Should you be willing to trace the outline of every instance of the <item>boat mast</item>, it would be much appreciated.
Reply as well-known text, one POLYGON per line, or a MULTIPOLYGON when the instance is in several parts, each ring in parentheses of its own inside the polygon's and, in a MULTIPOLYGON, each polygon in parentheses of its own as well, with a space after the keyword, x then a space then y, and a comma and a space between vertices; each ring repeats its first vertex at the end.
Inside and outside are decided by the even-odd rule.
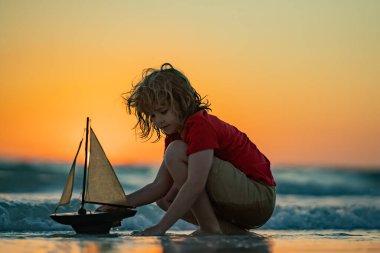
POLYGON ((78 211, 79 214, 86 214, 86 210, 84 208, 84 202, 86 186, 86 178, 88 167, 88 160, 89 156, 88 149, 88 144, 89 126, 90 128, 89 124, 90 120, 88 116, 87 118, 86 125, 86 132, 85 151, 85 156, 84 167, 83 186, 82 197, 80 209, 78 211))

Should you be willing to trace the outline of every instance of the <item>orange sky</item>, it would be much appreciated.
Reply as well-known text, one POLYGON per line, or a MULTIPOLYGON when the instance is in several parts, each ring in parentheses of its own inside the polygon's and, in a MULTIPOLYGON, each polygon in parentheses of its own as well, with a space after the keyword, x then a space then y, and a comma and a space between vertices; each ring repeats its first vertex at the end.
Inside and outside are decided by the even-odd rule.
POLYGON ((169 62, 185 73, 198 91, 210 99, 214 114, 247 133, 274 164, 368 166, 380 166, 380 9, 380 1, 244 1, 212 0, 176 1, 172 0, 152 1, 23 1, 1 0, 0 8, 0 157, 4 159, 18 159, 71 161, 81 138, 86 116, 91 116, 93 127, 112 164, 136 162, 141 163, 158 163, 162 157, 163 144, 142 143, 131 128, 136 119, 126 114, 120 95, 128 89, 133 81, 137 81, 145 67, 158 67, 164 62, 169 62))

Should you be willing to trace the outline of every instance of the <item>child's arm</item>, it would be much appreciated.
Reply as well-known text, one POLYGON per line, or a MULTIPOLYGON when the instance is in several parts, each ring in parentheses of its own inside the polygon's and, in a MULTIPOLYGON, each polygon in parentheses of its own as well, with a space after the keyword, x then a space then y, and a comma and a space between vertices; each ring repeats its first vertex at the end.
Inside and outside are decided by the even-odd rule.
MULTIPOLYGON (((151 203, 160 199, 165 196, 170 189, 172 184, 172 180, 164 162, 162 162, 156 177, 153 182, 134 192, 128 195, 127 196, 127 201, 124 205, 135 207, 145 205, 151 203)), ((105 211, 103 212, 118 210, 119 207, 115 207, 106 205, 103 205, 96 209, 98 211, 105 211)))
POLYGON ((186 181, 181 188, 172 204, 170 206, 168 210, 159 224, 148 229, 144 230, 142 234, 150 235, 155 234, 163 234, 167 230, 179 219, 185 215, 185 213, 191 209, 193 205, 205 188, 207 181, 208 175, 213 161, 214 153, 214 149, 210 149, 195 153, 189 156, 188 163, 188 176, 186 181))
POLYGON ((162 162, 156 177, 153 182, 134 192, 128 195, 127 196, 127 204, 135 207, 144 205, 149 204, 158 200, 165 196, 170 189, 172 184, 172 179, 164 162, 162 162))

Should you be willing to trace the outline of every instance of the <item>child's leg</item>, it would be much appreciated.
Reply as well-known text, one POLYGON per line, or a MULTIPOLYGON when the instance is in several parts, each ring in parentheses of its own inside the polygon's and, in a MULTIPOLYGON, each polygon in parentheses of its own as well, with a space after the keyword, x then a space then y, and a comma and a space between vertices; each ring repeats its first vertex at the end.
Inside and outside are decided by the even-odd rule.
MULTIPOLYGON (((188 172, 187 159, 186 152, 187 146, 184 142, 180 141, 173 141, 168 147, 165 154, 165 162, 168 169, 174 181, 173 186, 179 190, 185 182, 187 178, 188 172)), ((207 194, 204 189, 194 204, 191 210, 196 220, 200 227, 200 229, 206 232, 217 233, 221 232, 218 220, 215 214, 212 206, 207 194)))
POLYGON ((276 194, 275 187, 266 185, 263 183, 250 180, 246 175, 231 164, 232 163, 215 158, 209 175, 206 188, 210 198, 212 201, 216 215, 226 221, 245 228, 256 228, 261 226, 269 219, 273 212, 275 204, 276 194))
MULTIPOLYGON (((172 187, 169 191, 164 197, 156 202, 156 203, 162 210, 167 211, 170 206, 174 200, 178 192, 178 190, 176 187, 172 186, 172 187)), ((188 211, 182 219, 188 222, 198 226, 199 225, 197 221, 191 211, 188 211)))
MULTIPOLYGON (((225 221, 218 219, 219 224, 221 229, 224 234, 246 234, 249 232, 243 228, 240 227, 226 221, 225 221)), ((178 190, 173 186, 170 191, 166 194, 166 196, 158 201, 157 200, 157 205, 166 212, 170 206, 175 198, 178 192, 178 190)), ((196 219, 191 211, 181 218, 184 220, 195 225, 199 225, 196 219)), ((198 234, 198 230, 195 234, 196 235, 198 234)))

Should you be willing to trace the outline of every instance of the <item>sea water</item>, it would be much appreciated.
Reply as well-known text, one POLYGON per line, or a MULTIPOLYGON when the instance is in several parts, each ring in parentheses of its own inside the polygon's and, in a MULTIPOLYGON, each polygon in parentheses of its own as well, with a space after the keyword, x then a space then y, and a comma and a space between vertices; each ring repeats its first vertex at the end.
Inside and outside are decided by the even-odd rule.
MULTIPOLYGON (((76 235, 70 227, 56 223, 48 217, 54 210, 61 195, 70 166, 66 164, 11 162, 1 161, 0 166, 0 252, 6 249, 23 252, 19 247, 27 239, 28 244, 41 251, 43 243, 47 240, 54 244, 52 251, 58 252, 61 246, 83 249, 83 245, 89 246, 95 241, 95 247, 101 247, 101 251, 108 247, 121 252, 126 248, 137 249, 143 244, 145 250, 150 247, 158 247, 162 250, 175 251, 178 247, 181 251, 204 249, 242 249, 273 251, 279 244, 283 250, 289 240, 296 239, 300 242, 323 240, 366 242, 367 249, 374 247, 375 251, 380 249, 380 245, 369 243, 380 241, 380 171, 375 169, 369 170, 350 168, 286 167, 273 168, 273 173, 277 183, 277 202, 272 218, 262 227, 253 231, 253 236, 243 237, 212 237, 208 239, 195 238, 187 236, 197 227, 183 221, 178 221, 169 231, 169 236, 162 237, 142 238, 131 237, 129 232, 143 229, 157 223, 164 213, 154 204, 138 208, 136 216, 124 220, 121 226, 112 230, 109 236, 90 236, 76 235), (275 244, 268 242, 275 239, 275 244)), ((126 193, 132 192, 153 180, 157 172, 157 166, 121 166, 114 169, 126 193)), ((77 170, 72 204, 59 208, 58 212, 77 211, 80 201, 83 168, 79 166, 77 170)), ((97 207, 88 205, 88 209, 97 207)), ((334 246, 340 244, 335 242, 334 246)))

